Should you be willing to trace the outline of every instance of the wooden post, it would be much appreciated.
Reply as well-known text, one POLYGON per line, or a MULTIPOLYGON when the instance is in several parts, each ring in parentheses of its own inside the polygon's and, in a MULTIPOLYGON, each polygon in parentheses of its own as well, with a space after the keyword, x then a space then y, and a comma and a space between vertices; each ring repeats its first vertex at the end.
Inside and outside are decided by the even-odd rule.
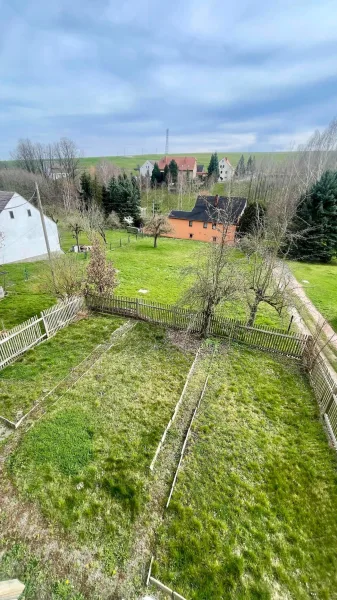
POLYGON ((50 265, 52 275, 53 283, 55 291, 56 291, 56 285, 54 272, 52 262, 51 252, 49 242, 43 211, 42 206, 39 190, 37 182, 35 182, 37 199, 38 207, 40 213, 40 217, 44 236, 50 265))
POLYGON ((21 583, 18 579, 14 579, 0 582, 0 600, 17 600, 21 595, 25 589, 25 585, 21 583))

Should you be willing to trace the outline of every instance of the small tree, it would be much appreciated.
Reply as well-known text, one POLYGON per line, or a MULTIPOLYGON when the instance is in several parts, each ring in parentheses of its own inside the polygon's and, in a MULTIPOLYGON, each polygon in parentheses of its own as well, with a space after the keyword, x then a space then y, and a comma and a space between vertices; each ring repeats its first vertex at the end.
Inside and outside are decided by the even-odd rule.
POLYGON ((169 167, 166 163, 164 170, 163 177, 164 182, 168 183, 169 176, 170 170, 169 172, 169 167))
POLYGON ((176 162, 174 159, 172 159, 169 164, 169 172, 172 178, 173 183, 176 183, 178 178, 178 172, 179 172, 177 163, 176 162))
POLYGON ((264 206, 256 202, 255 203, 249 204, 245 210, 239 222, 238 233, 242 236, 252 233, 255 231, 259 224, 264 218, 265 212, 264 206))
POLYGON ((91 177, 89 173, 83 172, 80 178, 80 196, 83 206, 87 209, 92 203, 94 195, 93 182, 91 177))
POLYGON ((106 222, 107 228, 112 229, 117 229, 121 228, 121 223, 117 213, 115 211, 111 211, 111 212, 106 219, 106 222))
POLYGON ((86 212, 85 218, 86 224, 86 230, 87 234, 90 239, 97 233, 101 236, 105 244, 107 243, 106 238, 105 232, 106 224, 106 219, 103 210, 95 203, 90 206, 86 212))
POLYGON ((93 242, 86 277, 85 290, 87 294, 91 292, 97 293, 101 295, 112 293, 117 285, 116 272, 112 263, 107 260, 104 246, 100 238, 96 235, 93 240, 93 242))
POLYGON ((146 223, 145 228, 145 232, 153 236, 154 240, 154 248, 158 247, 157 246, 157 240, 160 236, 164 234, 171 233, 173 229, 166 215, 154 214, 146 223))
POLYGON ((208 168, 208 173, 209 177, 213 176, 215 180, 219 178, 219 162, 217 153, 216 152, 211 155, 211 157, 210 162, 208 168))
POLYGON ((66 218, 66 226, 71 232, 73 237, 76 241, 76 246, 79 247, 79 237, 81 232, 87 231, 89 227, 87 219, 85 215, 79 210, 74 210, 73 212, 69 213, 66 218))
POLYGON ((160 184, 162 181, 162 174, 157 163, 155 163, 152 171, 151 178, 151 182, 153 188, 156 184, 160 184))
POLYGON ((244 177, 246 172, 244 156, 242 154, 235 170, 235 176, 239 178, 244 177))
POLYGON ((80 294, 83 288, 84 272, 84 262, 79 259, 76 255, 70 254, 66 254, 60 256, 52 257, 51 269, 45 269, 41 275, 40 284, 41 290, 53 296, 54 295, 61 299, 66 299, 72 296, 80 294))

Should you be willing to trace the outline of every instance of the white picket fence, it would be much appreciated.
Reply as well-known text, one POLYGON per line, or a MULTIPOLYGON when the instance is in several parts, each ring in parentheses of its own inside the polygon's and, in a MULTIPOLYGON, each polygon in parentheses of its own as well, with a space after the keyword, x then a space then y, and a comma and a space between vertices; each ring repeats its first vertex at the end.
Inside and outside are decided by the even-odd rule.
POLYGON ((4 333, 0 334, 0 370, 4 368, 25 352, 45 339, 49 338, 59 330, 67 325, 73 320, 84 305, 84 300, 80 297, 75 297, 59 303, 46 310, 41 313, 41 317, 35 316, 8 331, 4 333))
POLYGON ((75 297, 59 303, 57 305, 45 310, 41 313, 48 338, 71 322, 75 318, 78 313, 84 306, 84 301, 83 297, 75 297))

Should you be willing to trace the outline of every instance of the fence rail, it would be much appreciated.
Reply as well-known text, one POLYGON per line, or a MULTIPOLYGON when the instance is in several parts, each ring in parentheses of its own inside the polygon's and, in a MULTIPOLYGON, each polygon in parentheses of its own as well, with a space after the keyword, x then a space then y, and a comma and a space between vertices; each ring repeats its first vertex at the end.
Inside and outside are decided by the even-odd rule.
MULTIPOLYGON (((87 305, 91 310, 114 314, 120 314, 163 325, 178 329, 187 329, 193 333, 201 332, 202 320, 202 314, 189 309, 172 305, 145 302, 140 299, 114 296, 101 297, 91 294, 87 298, 87 305)), ((244 322, 226 318, 220 315, 212 316, 209 331, 210 335, 225 337, 264 350, 298 358, 302 356, 309 336, 297 333, 290 334, 286 330, 274 329, 270 327, 263 328, 255 327, 248 327, 244 322)))
POLYGON ((42 312, 41 317, 35 316, 6 332, 1 334, 0 341, 0 370, 4 368, 11 363, 18 357, 39 343, 55 334, 58 330, 64 327, 73 320, 84 305, 84 301, 82 297, 77 297, 61 302, 42 312))
POLYGON ((323 357, 314 343, 309 343, 306 348, 305 357, 310 365, 310 359, 313 355, 314 359, 312 366, 309 369, 309 374, 310 382, 315 394, 321 414, 325 422, 334 446, 337 451, 337 387, 336 382, 332 376, 323 357))
POLYGON ((44 323, 44 324, 48 337, 55 334, 59 330, 69 324, 83 307, 84 305, 84 301, 83 297, 76 297, 60 302, 56 305, 46 310, 41 313, 44 323))

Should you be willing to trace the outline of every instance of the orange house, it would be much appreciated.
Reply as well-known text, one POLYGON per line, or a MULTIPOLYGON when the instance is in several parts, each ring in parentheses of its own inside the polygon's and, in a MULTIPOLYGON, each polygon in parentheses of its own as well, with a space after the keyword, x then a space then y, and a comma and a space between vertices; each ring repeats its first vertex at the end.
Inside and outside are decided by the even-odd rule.
POLYGON ((207 242, 218 241, 221 237, 225 226, 226 228, 226 243, 231 244, 234 242, 237 228, 240 219, 247 205, 247 199, 239 197, 198 196, 196 203, 192 211, 184 211, 172 210, 168 217, 173 230, 171 234, 166 234, 166 237, 171 237, 181 239, 190 239, 207 242), (219 219, 227 224, 223 225, 218 222, 219 219))

